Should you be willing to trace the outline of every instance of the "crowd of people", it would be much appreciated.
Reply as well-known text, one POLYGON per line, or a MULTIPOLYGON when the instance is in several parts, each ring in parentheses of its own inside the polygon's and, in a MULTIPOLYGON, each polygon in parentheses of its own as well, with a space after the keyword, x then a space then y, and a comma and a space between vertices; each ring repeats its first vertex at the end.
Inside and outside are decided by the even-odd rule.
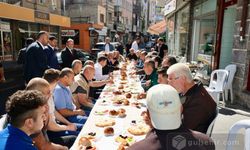
POLYGON ((57 39, 53 36, 49 36, 48 32, 42 31, 37 35, 37 40, 27 43, 27 47, 22 52, 20 62, 24 64, 25 76, 27 85, 25 90, 18 91, 10 97, 6 104, 7 120, 8 125, 4 130, 0 131, 0 147, 6 149, 58 149, 58 150, 70 148, 87 120, 90 113, 101 91, 106 84, 113 84, 112 73, 115 70, 119 70, 119 63, 126 61, 134 64, 134 70, 130 73, 140 75, 142 86, 146 92, 147 110, 142 116, 145 122, 152 128, 144 140, 134 144, 129 149, 133 150, 146 149, 173 149, 171 143, 174 136, 181 135, 187 139, 185 140, 200 141, 200 145, 192 145, 187 149, 215 149, 213 142, 209 137, 205 135, 208 127, 216 115, 216 104, 200 82, 194 82, 189 68, 184 64, 178 63, 174 57, 168 55, 168 47, 164 43, 163 39, 159 38, 156 45, 152 48, 150 52, 140 50, 138 46, 141 38, 137 37, 130 47, 126 46, 129 50, 126 55, 121 53, 109 44, 105 45, 105 50, 98 53, 98 57, 96 61, 90 60, 83 62, 78 59, 75 53, 73 40, 69 39, 61 53, 62 63, 60 67, 56 57, 55 48, 57 44, 57 39))

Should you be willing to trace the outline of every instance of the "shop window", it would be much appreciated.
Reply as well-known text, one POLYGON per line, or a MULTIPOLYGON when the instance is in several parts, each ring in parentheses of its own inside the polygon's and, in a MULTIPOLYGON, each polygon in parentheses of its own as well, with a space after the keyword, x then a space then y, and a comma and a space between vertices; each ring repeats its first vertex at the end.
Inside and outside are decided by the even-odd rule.
POLYGON ((189 6, 186 7, 178 12, 176 16, 176 24, 175 41, 175 49, 174 54, 178 56, 185 56, 187 52, 188 41, 188 37, 189 21, 189 6))
POLYGON ((0 26, 0 51, 1 49, 0 54, 0 60, 3 61, 11 61, 13 60, 13 56, 12 41, 10 26, 9 22, 5 21, 0 21, 1 25, 0 26))

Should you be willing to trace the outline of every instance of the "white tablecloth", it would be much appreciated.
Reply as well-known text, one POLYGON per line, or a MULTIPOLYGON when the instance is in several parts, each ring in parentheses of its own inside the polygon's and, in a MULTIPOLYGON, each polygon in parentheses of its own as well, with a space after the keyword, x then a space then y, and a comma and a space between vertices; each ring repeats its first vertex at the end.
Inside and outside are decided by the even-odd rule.
MULTIPOLYGON (((113 89, 117 88, 120 85, 119 72, 115 72, 114 75, 114 79, 115 83, 113 85, 109 85, 105 86, 105 87, 99 98, 93 108, 86 123, 84 125, 74 144, 71 148, 73 150, 77 150, 78 148, 78 142, 80 138, 85 136, 86 135, 91 132, 95 132, 96 134, 96 141, 92 142, 98 150, 115 150, 119 147, 119 143, 115 142, 115 138, 121 134, 125 134, 130 135, 127 131, 128 127, 131 125, 131 121, 134 120, 139 121, 143 121, 141 115, 142 111, 145 111, 146 109, 144 106, 140 108, 134 107, 136 106, 131 106, 131 102, 132 103, 137 101, 145 104, 145 99, 143 100, 137 100, 136 98, 137 94, 135 93, 140 93, 144 91, 140 84, 139 77, 133 78, 134 79, 128 78, 128 82, 129 88, 133 94, 132 93, 132 98, 129 99, 130 103, 130 105, 126 106, 122 105, 118 106, 113 105, 111 100, 114 98, 113 91, 113 89), (104 128, 98 127, 95 124, 98 120, 105 117, 114 119, 116 123, 113 127, 114 129, 114 136, 108 136, 108 137, 104 135, 104 128), (127 116, 125 118, 111 117, 110 117, 108 113, 105 115, 96 115, 95 111, 106 110, 110 110, 114 109, 117 110, 120 108, 124 108, 126 111, 127 116), (107 105, 103 105, 103 100, 107 101, 107 105)), ((141 140, 146 136, 144 135, 142 136, 134 136, 134 139, 137 141, 141 140)))

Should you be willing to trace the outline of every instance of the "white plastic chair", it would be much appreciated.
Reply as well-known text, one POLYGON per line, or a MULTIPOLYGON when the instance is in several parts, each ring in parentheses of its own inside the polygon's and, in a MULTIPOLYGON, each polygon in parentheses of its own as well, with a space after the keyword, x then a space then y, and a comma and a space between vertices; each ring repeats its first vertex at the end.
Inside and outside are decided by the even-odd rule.
POLYGON ((230 91, 230 95, 231 103, 233 103, 233 90, 232 85, 235 73, 236 73, 236 66, 235 64, 231 64, 227 66, 226 65, 225 71, 226 69, 229 73, 227 81, 225 87, 224 92, 226 101, 227 99, 228 101, 228 91, 230 91))
POLYGON ((214 119, 213 120, 210 124, 207 130, 206 134, 210 137, 211 137, 214 125, 217 117, 219 113, 219 110, 217 106, 216 110, 216 114, 214 119))
POLYGON ((228 71, 224 69, 217 69, 212 72, 210 80, 209 87, 205 89, 208 91, 209 95, 210 94, 217 104, 218 106, 220 98, 220 94, 222 94, 223 102, 223 104, 225 104, 225 100, 224 95, 223 93, 227 77, 228 77, 228 71))
MULTIPOLYGON (((230 128, 227 140, 227 143, 234 143, 235 140, 237 135, 238 131, 243 128, 246 129, 245 134, 245 150, 249 150, 250 148, 250 120, 242 120, 237 122, 230 128)), ((231 144, 227 144, 226 149, 227 150, 232 150, 233 148, 231 144)))

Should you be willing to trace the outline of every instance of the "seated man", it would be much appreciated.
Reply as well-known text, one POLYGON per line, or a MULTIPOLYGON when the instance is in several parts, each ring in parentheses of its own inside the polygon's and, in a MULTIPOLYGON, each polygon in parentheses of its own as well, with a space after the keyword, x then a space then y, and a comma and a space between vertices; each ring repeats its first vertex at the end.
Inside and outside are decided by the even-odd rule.
POLYGON ((79 60, 77 59, 73 61, 72 64, 72 69, 75 75, 75 76, 79 74, 83 66, 82 67, 82 62, 79 60))
POLYGON ((33 91, 18 91, 12 95, 6 103, 6 111, 10 121, 8 125, 4 130, 0 131, 0 145, 1 149, 10 150, 37 150, 30 136, 31 134, 35 134, 40 133, 44 125, 45 118, 45 114, 47 101, 40 92, 31 90, 33 91))
POLYGON ((139 59, 137 63, 136 68, 141 69, 143 69, 144 65, 145 57, 147 54, 147 52, 146 51, 142 51, 140 54, 139 59))
POLYGON ((177 92, 174 88, 169 85, 159 84, 149 89, 147 95, 146 99, 147 103, 147 115, 149 116, 151 124, 153 128, 147 134, 145 139, 139 142, 132 145, 128 150, 167 150, 186 149, 190 150, 205 149, 214 150, 215 146, 211 138, 206 135, 199 132, 193 131, 189 129, 182 124, 181 117, 182 107, 179 96, 177 92), (186 140, 180 144, 180 140, 186 140))
POLYGON ((193 78, 190 70, 186 65, 181 63, 177 63, 169 67, 168 71, 167 72, 169 85, 173 86, 177 91, 185 97, 186 97, 184 102, 183 105, 183 114, 184 118, 183 120, 184 126, 185 126, 190 129, 204 133, 206 133, 208 128, 208 127, 215 117, 216 115, 216 104, 212 97, 211 97, 203 86, 201 82, 196 84, 193 80, 193 78))
POLYGON ((103 80, 105 80, 109 78, 109 75, 108 74, 106 75, 103 74, 103 67, 107 65, 107 59, 108 61, 107 57, 101 55, 97 60, 97 62, 94 66, 95 70, 95 74, 94 78, 98 81, 103 80))
POLYGON ((32 78, 27 85, 26 90, 37 90, 41 92, 46 99, 48 106, 47 104, 48 111, 46 111, 47 117, 48 117, 46 122, 47 122, 42 130, 44 135, 45 141, 44 143, 38 143, 41 142, 43 138, 38 136, 38 139, 37 137, 33 138, 37 145, 38 149, 39 149, 44 146, 46 147, 43 148, 48 149, 49 149, 50 145, 50 142, 57 143, 55 144, 60 144, 61 147, 66 146, 69 148, 72 146, 76 138, 76 134, 67 135, 63 134, 59 135, 55 138, 49 137, 49 139, 47 139, 47 131, 52 131, 56 132, 68 130, 76 130, 75 126, 71 125, 69 126, 59 125, 55 120, 53 116, 54 112, 52 107, 50 107, 50 101, 53 99, 50 99, 52 95, 51 94, 51 90, 52 90, 49 84, 45 79, 39 78, 32 78), (47 144, 48 146, 45 146, 47 144))
POLYGON ((145 73, 147 76, 147 80, 145 84, 144 86, 143 84, 143 86, 146 91, 151 87, 159 83, 157 82, 158 78, 157 71, 155 67, 155 62, 152 60, 146 60, 144 63, 144 68, 143 68, 145 72, 145 73))
POLYGON ((53 92, 54 98, 55 106, 59 113, 63 116, 69 121, 73 123, 76 123, 82 125, 85 123, 88 117, 86 116, 84 111, 80 109, 75 109, 73 96, 69 88, 69 86, 73 83, 74 79, 74 72, 69 68, 63 68, 61 72, 59 77, 59 81, 57 85, 54 90, 54 94, 53 92))
POLYGON ((158 76, 158 81, 156 81, 160 84, 168 84, 168 77, 166 71, 167 73, 167 69, 163 68, 161 68, 157 70, 158 76))
POLYGON ((171 56, 165 56, 163 59, 162 64, 161 62, 161 67, 166 68, 170 67, 172 65, 177 63, 177 61, 175 57, 171 56))
POLYGON ((92 101, 89 97, 89 94, 90 86, 93 87, 99 87, 104 85, 109 82, 109 80, 97 81, 92 81, 93 77, 94 77, 95 71, 94 67, 90 66, 91 65, 86 65, 80 73, 76 76, 75 77, 75 81, 70 87, 70 89, 73 94, 74 98, 76 101, 76 105, 78 108, 82 108, 83 110, 88 111, 90 112, 92 108, 94 105, 92 101))
POLYGON ((128 60, 133 61, 131 60, 137 61, 138 58, 136 54, 134 49, 132 48, 131 47, 130 52, 127 56, 128 60))

